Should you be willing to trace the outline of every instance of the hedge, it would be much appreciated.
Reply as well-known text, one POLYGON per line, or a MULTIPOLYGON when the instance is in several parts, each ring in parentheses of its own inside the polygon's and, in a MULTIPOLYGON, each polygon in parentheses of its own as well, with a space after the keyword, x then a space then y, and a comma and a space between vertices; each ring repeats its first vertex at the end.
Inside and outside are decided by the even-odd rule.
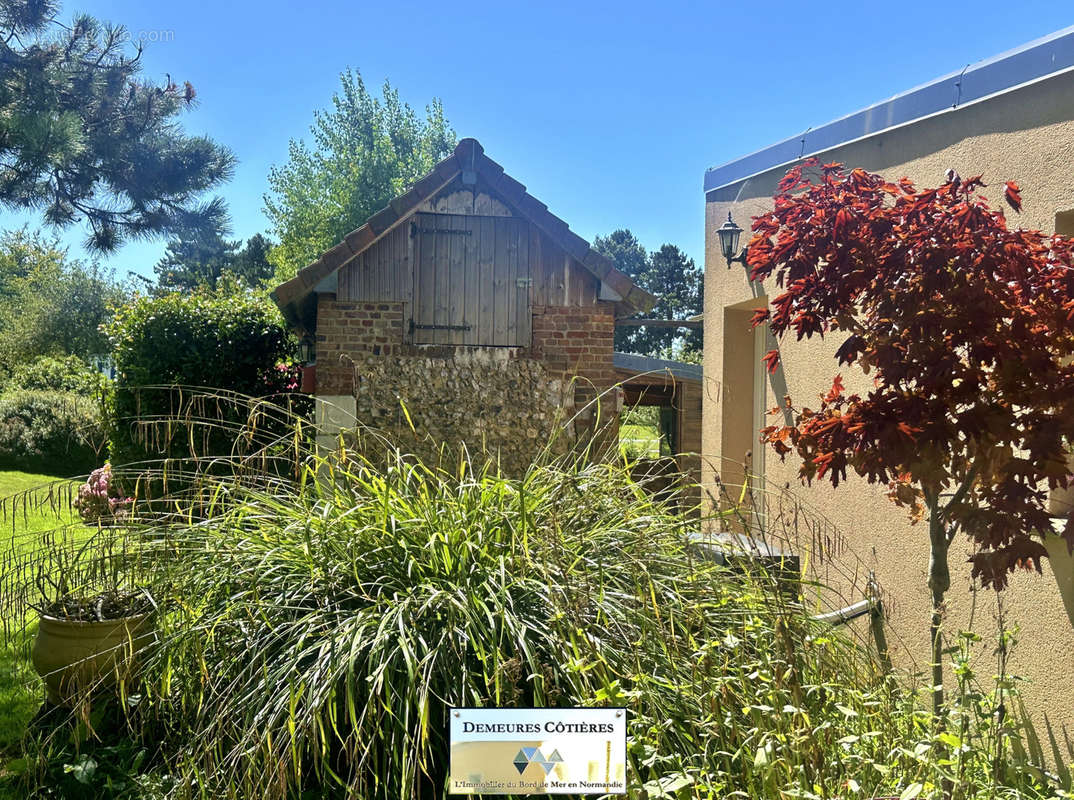
POLYGON ((43 356, 29 362, 17 365, 12 371, 10 379, 4 391, 19 389, 38 391, 69 392, 91 397, 99 395, 108 381, 104 375, 89 366, 79 356, 70 355, 61 357, 43 356))
POLYGON ((138 418, 170 413, 174 406, 174 394, 164 390, 145 390, 150 386, 210 387, 258 397, 281 393, 293 388, 293 373, 288 367, 296 344, 277 308, 264 296, 249 290, 214 293, 171 294, 153 298, 140 296, 118 310, 106 328, 112 347, 116 373, 113 405, 116 422, 110 442, 112 463, 121 464, 159 456, 135 441, 133 421, 138 418))
POLYGON ((70 476, 88 473, 103 461, 107 435, 99 403, 87 397, 72 393, 24 390, 13 390, 0 395, 0 467, 25 471, 70 476))

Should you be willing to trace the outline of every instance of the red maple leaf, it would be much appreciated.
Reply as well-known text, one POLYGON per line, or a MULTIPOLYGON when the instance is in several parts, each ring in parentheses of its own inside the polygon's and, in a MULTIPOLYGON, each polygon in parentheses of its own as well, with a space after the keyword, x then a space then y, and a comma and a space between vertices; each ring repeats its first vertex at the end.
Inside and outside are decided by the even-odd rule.
POLYGON ((1015 183, 1011 181, 1006 181, 1004 195, 1006 201, 1015 211, 1020 213, 1022 205, 1022 201, 1020 191, 1020 187, 1015 183))
MULTIPOLYGON (((826 164, 817 180, 817 161, 796 165, 781 182, 771 210, 754 218, 753 231, 763 238, 750 253, 751 276, 770 288, 770 313, 754 312, 754 324, 766 323, 777 342, 790 332, 803 340, 842 330, 850 335, 833 351, 839 363, 861 368, 874 380, 867 396, 848 395, 838 375, 815 411, 784 403, 792 422, 766 432, 765 440, 782 458, 789 447, 802 459, 802 480, 822 478, 836 485, 850 469, 870 483, 892 484, 892 500, 910 510, 913 521, 933 513, 969 536, 975 549, 974 570, 986 585, 1002 587, 1011 569, 1040 562, 1039 543, 1024 532, 1048 529, 1048 493, 1026 487, 1074 485, 1074 474, 1067 465, 1068 442, 1074 441, 1074 295, 1074 240, 1015 228, 977 192, 984 184, 979 176, 920 191, 906 178, 893 182, 873 173, 826 164)), ((1011 180, 1005 184, 1004 201, 1017 212, 1023 207, 1020 187, 1011 180)), ((769 372, 774 372, 782 359, 775 348, 763 357, 769 372)))

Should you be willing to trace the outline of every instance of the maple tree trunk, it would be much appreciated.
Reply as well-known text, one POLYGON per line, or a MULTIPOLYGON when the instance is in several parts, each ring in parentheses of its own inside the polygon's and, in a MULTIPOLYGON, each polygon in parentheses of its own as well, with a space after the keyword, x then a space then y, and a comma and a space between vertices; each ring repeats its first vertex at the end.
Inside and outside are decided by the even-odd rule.
MULTIPOLYGON (((928 583, 931 592, 932 608, 930 628, 932 671, 933 727, 939 733, 944 725, 945 695, 943 681, 943 661, 942 616, 944 596, 951 584, 948 560, 950 541, 942 519, 939 514, 938 504, 934 503, 930 505, 929 529, 930 537, 930 561, 928 583)), ((940 781, 943 800, 951 800, 954 784, 949 777, 945 777, 940 781)), ((939 744, 938 757, 946 756, 946 746, 939 744)))
POLYGON ((934 721, 939 722, 944 709, 942 626, 942 610, 944 597, 951 584, 948 560, 949 540, 937 508, 932 507, 929 522, 930 544, 930 561, 928 582, 932 599, 932 611, 930 628, 932 660, 933 708, 934 721))

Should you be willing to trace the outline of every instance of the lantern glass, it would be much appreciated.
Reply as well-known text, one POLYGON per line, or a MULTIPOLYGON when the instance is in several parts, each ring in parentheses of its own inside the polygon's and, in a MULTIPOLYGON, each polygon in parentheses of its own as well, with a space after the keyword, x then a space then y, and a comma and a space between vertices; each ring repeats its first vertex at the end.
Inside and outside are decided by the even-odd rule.
POLYGON ((732 221, 730 212, 728 212, 728 217, 726 222, 717 231, 720 241, 721 250, 726 260, 729 264, 734 257, 738 249, 742 230, 732 221))
POLYGON ((312 337, 307 335, 302 338, 299 343, 298 352, 300 362, 304 365, 312 365, 315 361, 315 343, 312 337))

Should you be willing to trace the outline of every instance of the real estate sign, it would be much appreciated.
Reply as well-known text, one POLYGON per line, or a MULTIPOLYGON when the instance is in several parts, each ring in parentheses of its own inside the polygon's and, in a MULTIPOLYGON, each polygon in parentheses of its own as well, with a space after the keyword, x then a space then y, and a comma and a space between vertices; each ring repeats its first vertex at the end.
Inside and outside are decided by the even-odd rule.
POLYGON ((626 710, 621 708, 578 708, 556 709, 508 708, 453 708, 450 712, 450 794, 626 794, 626 710))

